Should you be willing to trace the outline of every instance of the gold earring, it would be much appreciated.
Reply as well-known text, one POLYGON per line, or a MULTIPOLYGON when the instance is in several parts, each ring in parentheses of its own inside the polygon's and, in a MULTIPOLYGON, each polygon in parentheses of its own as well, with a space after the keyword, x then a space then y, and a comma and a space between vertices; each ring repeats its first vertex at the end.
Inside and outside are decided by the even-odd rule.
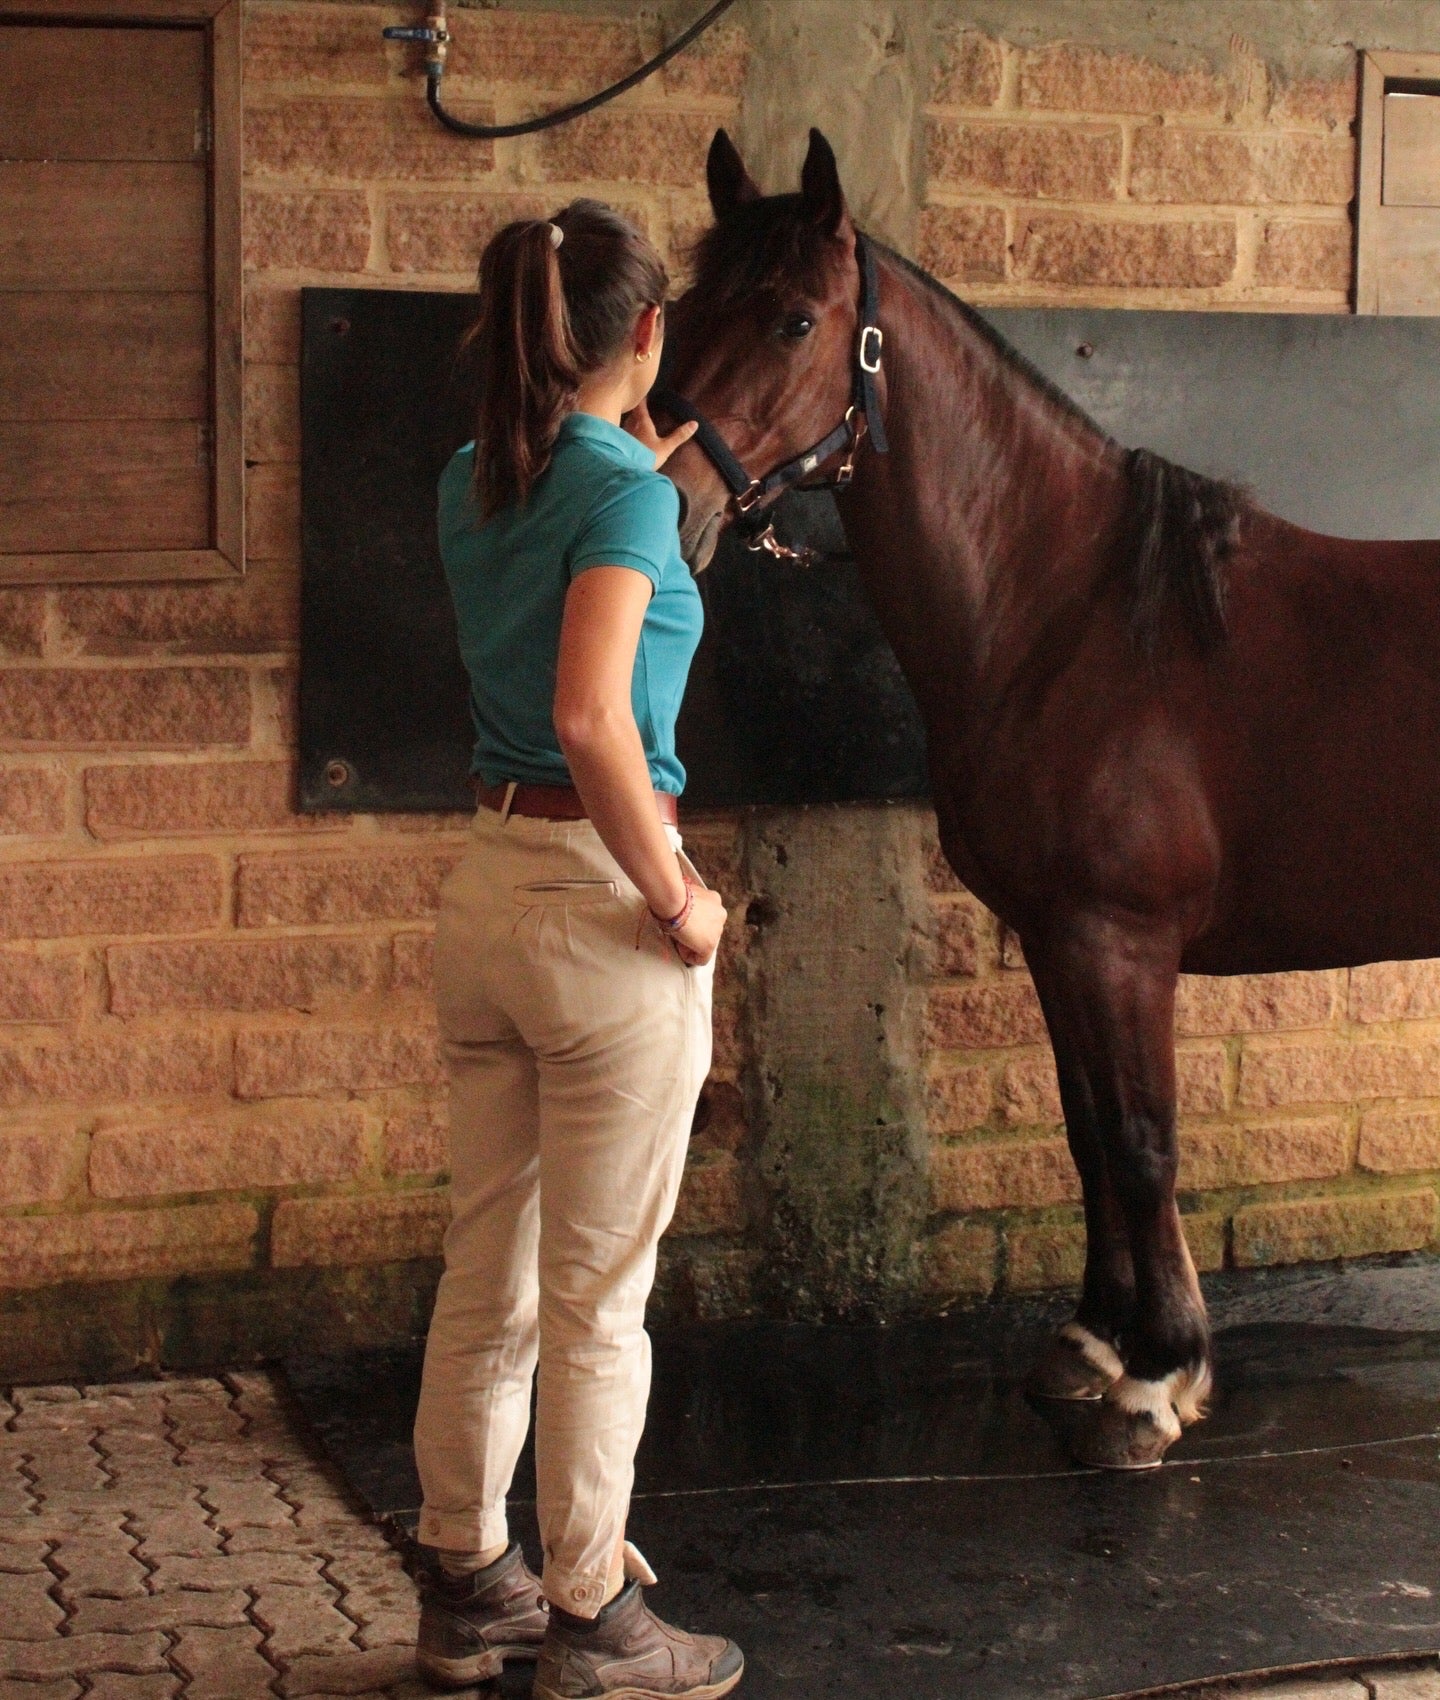
POLYGON ((650 356, 648 351, 644 353, 637 351, 635 357, 637 363, 642 363, 647 362, 650 356))

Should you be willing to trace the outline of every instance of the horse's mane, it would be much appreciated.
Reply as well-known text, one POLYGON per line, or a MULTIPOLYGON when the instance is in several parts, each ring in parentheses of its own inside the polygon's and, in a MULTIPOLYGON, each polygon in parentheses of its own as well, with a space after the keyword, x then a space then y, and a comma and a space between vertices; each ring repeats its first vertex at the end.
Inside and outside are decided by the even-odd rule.
MULTIPOLYGON (((1145 449, 1124 450, 1057 385, 1008 342, 988 320, 908 258, 869 238, 874 248, 953 313, 1004 362, 1060 412, 1082 422, 1122 455, 1130 493, 1122 534, 1134 634, 1140 649, 1153 655, 1174 615, 1203 654, 1225 639, 1225 572, 1249 498, 1243 487, 1191 471, 1145 449)), ((702 236, 693 252, 696 291, 712 306, 723 307, 756 293, 820 289, 829 252, 825 234, 801 215, 803 200, 798 194, 764 198, 741 206, 702 236)))

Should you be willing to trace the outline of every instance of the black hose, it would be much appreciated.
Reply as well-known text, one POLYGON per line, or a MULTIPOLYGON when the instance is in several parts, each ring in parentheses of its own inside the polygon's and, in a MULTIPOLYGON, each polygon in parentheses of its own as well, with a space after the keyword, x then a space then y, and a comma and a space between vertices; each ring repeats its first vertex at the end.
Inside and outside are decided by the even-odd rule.
POLYGON ((655 57, 607 89, 582 101, 532 119, 501 125, 470 124, 446 111, 440 100, 440 71, 432 69, 427 76, 427 101, 436 118, 452 132, 478 139, 500 139, 534 134, 583 116, 611 101, 646 79, 676 56, 708 29, 734 4, 736 0, 717 0, 702 16, 655 57))

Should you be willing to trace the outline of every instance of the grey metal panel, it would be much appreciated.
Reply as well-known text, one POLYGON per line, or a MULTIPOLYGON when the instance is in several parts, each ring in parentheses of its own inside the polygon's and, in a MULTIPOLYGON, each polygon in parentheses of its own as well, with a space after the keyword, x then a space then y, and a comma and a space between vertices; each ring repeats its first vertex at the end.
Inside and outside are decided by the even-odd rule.
POLYGON ((1440 538, 1440 319, 1343 315, 999 309, 984 314, 997 330, 1107 430, 1129 446, 1144 446, 1202 472, 1246 481, 1263 507, 1310 529, 1357 538, 1440 538))

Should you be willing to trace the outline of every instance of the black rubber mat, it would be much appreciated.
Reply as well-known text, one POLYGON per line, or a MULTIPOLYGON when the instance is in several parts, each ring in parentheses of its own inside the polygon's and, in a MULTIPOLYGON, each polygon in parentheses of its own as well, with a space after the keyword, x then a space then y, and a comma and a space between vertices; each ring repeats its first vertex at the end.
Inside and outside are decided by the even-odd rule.
MULTIPOLYGON (((754 1323, 658 1333, 652 1414, 639 1461, 631 1533, 663 1578, 652 1603, 676 1621, 732 1634, 746 1649, 753 1700, 914 1696, 1099 1696, 1243 1671, 1440 1649, 1440 1269, 1425 1264, 1287 1277, 1226 1277, 1208 1284, 1220 1336, 1220 1382, 1213 1417, 1187 1435, 1161 1471, 1124 1477, 1075 1470, 1018 1390, 1029 1352, 1055 1313, 1046 1306, 990 1307, 959 1316, 880 1329, 754 1323)), ((412 1527, 418 1494, 408 1442, 420 1366, 416 1352, 288 1363, 293 1389, 336 1462, 372 1508, 412 1527)), ((515 1527, 534 1554, 533 1479, 527 1458, 516 1481, 515 1527)))

